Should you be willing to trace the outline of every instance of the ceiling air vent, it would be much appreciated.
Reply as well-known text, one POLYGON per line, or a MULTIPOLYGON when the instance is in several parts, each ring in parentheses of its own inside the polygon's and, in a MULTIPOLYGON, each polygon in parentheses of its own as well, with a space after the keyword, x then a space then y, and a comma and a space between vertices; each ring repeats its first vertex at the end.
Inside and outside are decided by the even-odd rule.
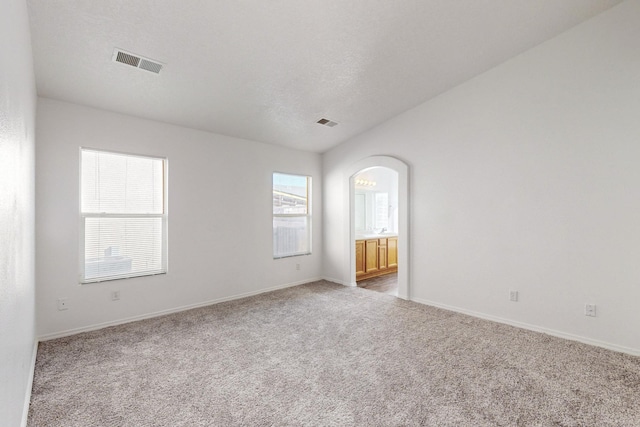
POLYGON ((128 52, 115 48, 112 58, 114 62, 117 62, 128 65, 158 74, 162 70, 163 64, 153 60, 128 52))
POLYGON ((334 122, 325 118, 323 118, 319 120, 318 119, 317 123, 323 125, 330 127, 333 127, 339 124, 336 122, 334 122))

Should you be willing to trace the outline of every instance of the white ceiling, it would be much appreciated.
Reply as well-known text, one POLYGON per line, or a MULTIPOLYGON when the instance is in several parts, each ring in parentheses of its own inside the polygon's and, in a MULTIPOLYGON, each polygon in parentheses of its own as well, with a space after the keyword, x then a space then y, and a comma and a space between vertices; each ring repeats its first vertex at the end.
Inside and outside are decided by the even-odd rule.
POLYGON ((36 78, 39 95, 208 131, 321 153, 337 144, 443 92, 621 2, 617 0, 333 0, 314 1, 284 0, 29 0, 36 78), (115 46, 166 64, 159 75, 110 61, 115 46), (330 128, 314 123, 323 117, 340 123, 330 128))

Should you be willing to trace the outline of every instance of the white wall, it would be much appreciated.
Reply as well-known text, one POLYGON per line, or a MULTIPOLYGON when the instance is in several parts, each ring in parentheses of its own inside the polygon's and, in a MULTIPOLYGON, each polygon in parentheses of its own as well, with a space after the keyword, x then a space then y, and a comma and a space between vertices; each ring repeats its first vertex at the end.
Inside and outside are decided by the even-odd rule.
POLYGON ((636 307, 640 297, 640 83, 640 1, 628 1, 452 90, 401 115, 329 151, 323 156, 325 226, 324 275, 346 281, 344 263, 349 261, 344 203, 349 199, 342 186, 350 164, 371 155, 391 155, 410 164, 410 294, 412 299, 452 308, 634 353, 640 353, 640 310, 636 307), (585 302, 597 304, 597 318, 584 317, 583 310, 585 302), (509 289, 520 291, 520 302, 508 301, 509 289))
POLYGON ((2 5, 0 15, 0 420, 0 424, 7 426, 17 426, 21 424, 29 397, 35 336, 34 299, 35 280, 34 273, 34 127, 36 100, 30 36, 26 4, 23 0, 6 0, 2 5))
POLYGON ((274 287, 309 281, 321 277, 322 215, 321 192, 321 155, 313 154, 179 127, 52 100, 40 98, 38 102, 36 195, 38 208, 36 217, 37 251, 36 265, 38 330, 40 336, 50 337, 107 323, 112 323, 144 315, 265 290, 274 287), (169 274, 82 285, 78 284, 79 252, 79 146, 168 157, 168 178, 169 274), (272 206, 271 185, 273 171, 311 175, 313 180, 313 255, 272 260, 272 206), (70 310, 57 311, 57 299, 61 297, 69 297, 70 310), (111 290, 121 290, 121 301, 110 301, 111 290), (302 265, 298 272, 295 267, 296 262, 302 265))

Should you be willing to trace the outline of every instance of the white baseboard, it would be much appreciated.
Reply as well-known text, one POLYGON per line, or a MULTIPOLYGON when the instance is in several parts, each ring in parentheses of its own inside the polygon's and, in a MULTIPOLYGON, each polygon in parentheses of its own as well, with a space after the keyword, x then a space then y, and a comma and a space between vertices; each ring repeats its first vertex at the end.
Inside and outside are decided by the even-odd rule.
POLYGON ((26 427, 27 425, 30 402, 32 391, 35 370, 35 366, 38 346, 39 341, 36 339, 34 342, 30 364, 30 369, 25 396, 22 418, 21 427, 26 427))
POLYGON ((116 320, 67 330, 43 335, 39 337, 39 341, 44 341, 74 335, 79 333, 92 331, 102 329, 108 327, 161 316, 184 311, 196 308, 212 305, 223 302, 239 299, 273 291, 287 288, 321 280, 321 278, 310 278, 304 280, 271 287, 263 289, 202 302, 149 313, 116 320))
POLYGON ((635 349, 605 342, 573 334, 538 326, 499 317, 457 307, 413 297, 411 300, 422 304, 444 309, 499 323, 505 324, 532 331, 547 334, 553 336, 603 348, 618 352, 624 353, 636 356, 640 356, 640 349, 635 349))

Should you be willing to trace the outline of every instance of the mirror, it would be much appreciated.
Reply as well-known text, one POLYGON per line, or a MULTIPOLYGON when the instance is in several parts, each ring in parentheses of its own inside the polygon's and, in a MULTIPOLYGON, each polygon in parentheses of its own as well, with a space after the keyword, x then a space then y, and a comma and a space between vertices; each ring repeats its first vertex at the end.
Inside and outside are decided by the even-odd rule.
POLYGON ((376 167, 362 171, 354 176, 354 210, 355 214, 354 223, 356 234, 371 234, 384 229, 389 233, 397 233, 398 181, 398 173, 390 169, 382 167, 376 167))
POLYGON ((385 192, 366 191, 356 190, 355 197, 355 226, 356 232, 369 232, 384 228, 389 231, 389 214, 390 210, 389 199, 389 194, 385 192))

